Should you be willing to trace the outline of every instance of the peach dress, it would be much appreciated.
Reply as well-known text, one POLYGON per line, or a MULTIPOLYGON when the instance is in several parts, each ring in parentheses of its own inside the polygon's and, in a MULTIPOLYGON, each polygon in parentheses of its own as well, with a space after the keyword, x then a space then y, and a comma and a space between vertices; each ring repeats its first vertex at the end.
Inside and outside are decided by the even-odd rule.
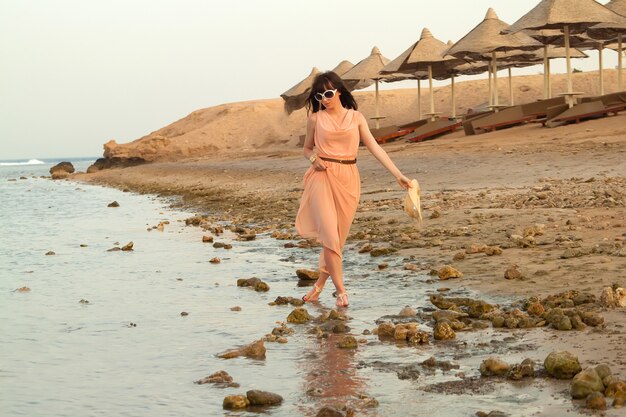
MULTIPOLYGON (((342 256, 342 250, 348 235, 360 197, 360 176, 356 164, 346 164, 324 161, 327 168, 325 171, 316 171, 312 165, 304 175, 304 190, 296 220, 296 229, 303 238, 315 238, 325 247, 342 256)), ((318 112, 314 133, 314 142, 317 149, 318 156, 344 160, 356 158, 360 141, 359 120, 364 117, 360 112, 350 109, 339 124, 323 110, 318 112)), ((321 258, 321 270, 325 269, 321 258)))

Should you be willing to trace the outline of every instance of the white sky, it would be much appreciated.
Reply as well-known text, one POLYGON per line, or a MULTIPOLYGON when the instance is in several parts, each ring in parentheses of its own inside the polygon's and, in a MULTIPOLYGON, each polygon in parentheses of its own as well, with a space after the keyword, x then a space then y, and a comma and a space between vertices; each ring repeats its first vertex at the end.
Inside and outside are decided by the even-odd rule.
MULTIPOLYGON (((481 21, 489 7, 493 7, 501 20, 511 24, 537 4, 524 0, 441 0, 429 2, 413 0, 382 1, 357 0, 167 0, 5 0, 0 3, 0 159, 95 156, 102 155, 102 144, 111 139, 124 143, 136 139, 185 116, 194 110, 229 102, 276 97, 308 75, 314 66, 324 70, 331 69, 345 58, 355 63, 368 56, 373 46, 378 46, 384 56, 392 60, 419 38, 423 28, 428 27, 437 39, 457 41, 481 21)), ((591 59, 573 61, 573 67, 587 71, 598 69, 597 54, 590 53, 591 59)), ((605 67, 616 67, 617 53, 608 50, 605 55, 605 67)), ((540 73, 541 67, 515 70, 515 74, 540 73)), ((415 87, 415 82, 390 84, 382 88, 415 87)), ((553 65, 553 72, 564 72, 565 65, 557 60, 553 65)))

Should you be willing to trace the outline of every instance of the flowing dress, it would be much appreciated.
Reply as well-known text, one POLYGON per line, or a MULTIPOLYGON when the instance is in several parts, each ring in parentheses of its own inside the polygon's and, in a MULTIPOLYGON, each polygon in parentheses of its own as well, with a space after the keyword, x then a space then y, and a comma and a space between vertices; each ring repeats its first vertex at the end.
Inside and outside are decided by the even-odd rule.
MULTIPOLYGON (((296 229, 303 238, 314 238, 324 246, 341 256, 356 210, 360 196, 360 176, 356 164, 346 164, 324 161, 327 168, 325 171, 316 171, 312 165, 304 175, 304 189, 296 219, 296 229)), ((360 112, 350 109, 339 124, 324 110, 318 112, 314 132, 314 140, 318 156, 343 160, 356 159, 360 140, 359 121, 364 117, 360 112)), ((320 261, 320 269, 325 270, 323 257, 320 261)))

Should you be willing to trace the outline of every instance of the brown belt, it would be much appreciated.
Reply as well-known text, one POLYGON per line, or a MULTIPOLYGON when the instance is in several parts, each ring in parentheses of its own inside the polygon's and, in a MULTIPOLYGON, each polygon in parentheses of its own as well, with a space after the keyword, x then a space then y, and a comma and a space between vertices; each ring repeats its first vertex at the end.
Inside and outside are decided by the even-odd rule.
POLYGON ((319 158, 325 161, 343 164, 356 164, 357 160, 356 159, 348 160, 332 159, 334 158, 321 157, 319 158))

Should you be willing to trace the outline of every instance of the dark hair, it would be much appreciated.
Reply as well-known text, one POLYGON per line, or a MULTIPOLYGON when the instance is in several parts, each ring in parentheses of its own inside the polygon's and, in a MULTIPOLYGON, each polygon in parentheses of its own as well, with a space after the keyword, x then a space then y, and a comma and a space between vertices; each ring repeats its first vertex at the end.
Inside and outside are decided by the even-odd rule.
POLYGON ((311 111, 314 113, 324 108, 322 104, 315 99, 315 94, 323 92, 328 89, 337 89, 337 93, 341 93, 340 98, 341 103, 344 108, 357 110, 358 106, 354 98, 341 78, 335 73, 331 71, 327 71, 316 76, 313 82, 311 90, 306 102, 307 113, 311 111))

